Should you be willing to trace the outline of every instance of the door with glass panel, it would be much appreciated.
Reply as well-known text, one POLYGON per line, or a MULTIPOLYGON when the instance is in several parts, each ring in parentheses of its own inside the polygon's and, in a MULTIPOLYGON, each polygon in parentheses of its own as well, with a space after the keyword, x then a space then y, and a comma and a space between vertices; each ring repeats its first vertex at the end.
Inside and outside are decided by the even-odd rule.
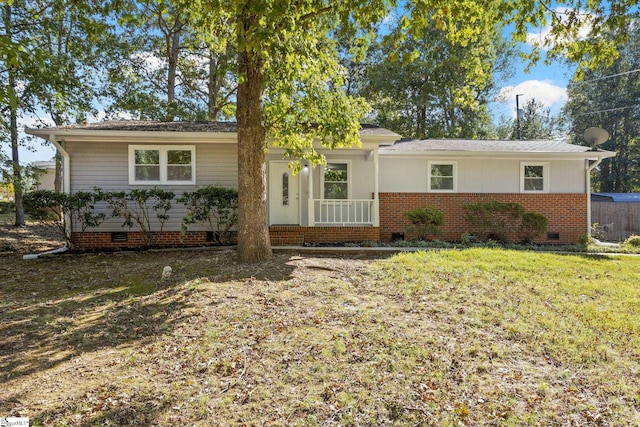
POLYGON ((300 216, 299 207, 299 176, 294 176, 288 166, 288 162, 272 161, 269 165, 269 221, 271 225, 298 225, 300 216))

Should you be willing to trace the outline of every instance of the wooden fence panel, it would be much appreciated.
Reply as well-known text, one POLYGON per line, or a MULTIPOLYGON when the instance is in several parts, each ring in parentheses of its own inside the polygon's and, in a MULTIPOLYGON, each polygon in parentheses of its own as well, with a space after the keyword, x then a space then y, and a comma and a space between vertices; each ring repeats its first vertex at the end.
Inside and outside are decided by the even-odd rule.
POLYGON ((640 203, 610 202, 591 202, 592 217, 591 218, 592 224, 598 224, 598 230, 603 232, 607 241, 622 241, 632 235, 640 235, 640 203))

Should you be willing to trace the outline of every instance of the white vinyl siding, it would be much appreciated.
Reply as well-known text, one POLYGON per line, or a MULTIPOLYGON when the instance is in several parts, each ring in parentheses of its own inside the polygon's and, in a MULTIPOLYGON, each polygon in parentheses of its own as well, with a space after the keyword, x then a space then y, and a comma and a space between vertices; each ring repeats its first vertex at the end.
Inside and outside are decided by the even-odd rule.
POLYGON ((196 183, 196 146, 171 145, 129 145, 129 185, 192 185, 196 183))
MULTIPOLYGON (((135 188, 148 188, 149 184, 129 185, 128 150, 129 144, 125 142, 95 143, 80 143, 70 142, 65 146, 71 157, 71 191, 91 191, 95 186, 104 191, 129 191, 135 188)), ((175 193, 177 198, 187 191, 193 191, 200 187, 211 185, 237 189, 237 152, 235 144, 196 144, 198 158, 196 174, 197 187, 193 185, 183 185, 167 188, 175 193)), ((187 214, 183 204, 175 204, 169 213, 170 218, 164 228, 165 231, 179 231, 182 219, 187 214)), ((127 227, 122 228, 122 218, 110 218, 99 227, 99 231, 130 231, 127 227)), ((97 207, 100 212, 111 213, 101 202, 97 207)), ((206 227, 195 224, 189 230, 206 230, 206 227)), ((132 231, 136 230, 135 226, 132 231)))
MULTIPOLYGON (((521 167, 522 159, 492 159, 456 158, 457 165, 456 172, 457 178, 456 193, 521 193, 521 167)), ((416 193, 429 191, 428 184, 429 180, 428 175, 427 159, 423 157, 407 157, 401 156, 395 157, 380 155, 379 180, 380 192, 416 193)), ((585 193, 585 161, 581 159, 552 160, 536 159, 526 163, 547 163, 549 171, 546 182, 549 193, 585 193)), ((428 159, 435 163, 445 162, 448 160, 428 159)))

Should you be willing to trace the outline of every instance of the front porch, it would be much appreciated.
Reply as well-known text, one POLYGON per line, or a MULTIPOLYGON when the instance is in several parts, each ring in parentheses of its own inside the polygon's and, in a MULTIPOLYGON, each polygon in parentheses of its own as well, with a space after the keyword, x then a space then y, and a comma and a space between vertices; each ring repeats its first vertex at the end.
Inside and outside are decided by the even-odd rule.
POLYGON ((338 226, 342 227, 349 226, 379 226, 378 213, 378 198, 374 199, 308 199, 308 226, 312 227, 317 226, 338 226))
MULTIPOLYGON (((289 162, 274 158, 269 161, 268 182, 269 227, 327 227, 331 228, 350 227, 379 227, 378 172, 377 146, 374 150, 352 150, 348 152, 326 153, 327 161, 325 165, 305 165, 299 173, 294 175, 289 167, 289 162)), ((335 241, 347 241, 346 237, 335 241)))

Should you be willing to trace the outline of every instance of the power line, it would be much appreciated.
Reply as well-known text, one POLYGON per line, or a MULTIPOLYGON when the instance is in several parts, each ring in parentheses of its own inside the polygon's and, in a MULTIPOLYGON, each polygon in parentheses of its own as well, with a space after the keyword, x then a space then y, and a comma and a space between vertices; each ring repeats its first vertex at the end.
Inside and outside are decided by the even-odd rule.
POLYGON ((574 84, 581 84, 593 82, 607 79, 624 75, 632 74, 633 73, 640 72, 640 69, 635 69, 633 70, 632 70, 615 74, 601 77, 584 81, 574 82, 574 84))
POLYGON ((640 105, 636 104, 636 105, 627 106, 603 110, 589 112, 576 115, 576 117, 581 116, 589 115, 593 114, 610 112, 615 111, 623 110, 631 108, 636 108, 640 106, 640 105))

